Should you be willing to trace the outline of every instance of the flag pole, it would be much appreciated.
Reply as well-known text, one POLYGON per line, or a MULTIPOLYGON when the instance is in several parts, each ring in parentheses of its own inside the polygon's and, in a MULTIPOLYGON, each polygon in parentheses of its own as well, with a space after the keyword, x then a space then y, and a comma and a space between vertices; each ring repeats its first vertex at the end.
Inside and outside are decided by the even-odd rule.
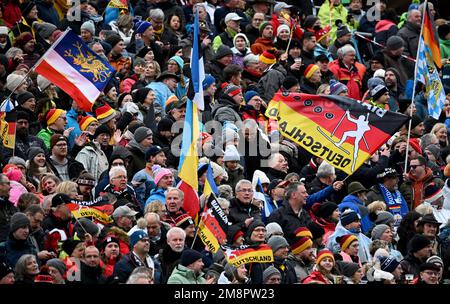
POLYGON ((409 149, 409 142, 411 134, 412 120, 412 106, 414 103, 416 87, 416 84, 418 64, 419 56, 421 48, 421 43, 423 44, 424 43, 422 35, 423 35, 423 28, 425 17, 425 13, 428 13, 427 4, 428 6, 428 0, 425 0, 422 15, 422 21, 420 34, 419 39, 419 43, 416 58, 414 76, 413 88, 412 97, 410 108, 410 118, 408 128, 408 132, 406 150, 405 160, 404 173, 405 175, 407 172, 408 157, 409 149))

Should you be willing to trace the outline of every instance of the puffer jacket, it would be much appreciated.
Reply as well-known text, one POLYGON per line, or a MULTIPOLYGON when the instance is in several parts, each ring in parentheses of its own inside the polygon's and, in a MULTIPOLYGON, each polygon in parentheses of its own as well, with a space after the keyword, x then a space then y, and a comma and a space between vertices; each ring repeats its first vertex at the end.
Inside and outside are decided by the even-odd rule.
POLYGON ((202 272, 197 275, 191 270, 181 264, 176 266, 169 278, 167 284, 206 284, 206 280, 203 276, 202 272))
POLYGON ((93 142, 84 147, 76 156, 75 160, 81 163, 87 171, 91 173, 94 177, 97 182, 101 174, 106 170, 107 170, 109 165, 108 160, 105 154, 100 147, 99 143, 93 142))
POLYGON ((215 121, 218 121, 224 123, 225 121, 229 121, 233 123, 242 121, 239 112, 239 106, 230 96, 226 95, 222 95, 218 103, 216 103, 212 110, 212 115, 215 121))

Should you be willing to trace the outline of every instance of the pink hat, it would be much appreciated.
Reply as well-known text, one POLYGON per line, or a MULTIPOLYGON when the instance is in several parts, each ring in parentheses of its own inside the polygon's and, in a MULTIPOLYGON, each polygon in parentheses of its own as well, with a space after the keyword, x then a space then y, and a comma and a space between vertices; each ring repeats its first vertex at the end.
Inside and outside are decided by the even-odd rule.
POLYGON ((8 177, 9 180, 19 182, 21 180, 22 176, 22 171, 16 167, 17 168, 12 168, 8 170, 9 171, 4 174, 8 177))
POLYGON ((172 175, 172 171, 168 169, 164 168, 160 168, 156 173, 154 180, 156 185, 158 185, 159 181, 165 176, 170 174, 171 175, 172 175))

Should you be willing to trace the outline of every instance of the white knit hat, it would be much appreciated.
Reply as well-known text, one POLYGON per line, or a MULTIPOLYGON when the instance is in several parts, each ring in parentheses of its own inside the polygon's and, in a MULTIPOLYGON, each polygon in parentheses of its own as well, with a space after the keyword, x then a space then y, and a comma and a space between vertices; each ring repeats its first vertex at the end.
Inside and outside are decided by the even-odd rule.
POLYGON ((46 89, 50 86, 51 82, 49 80, 44 77, 40 75, 37 76, 37 81, 38 87, 41 91, 45 91, 45 89, 46 89))
POLYGON ((226 161, 240 161, 240 157, 239 153, 237 149, 234 145, 228 145, 226 148, 223 160, 226 161))
POLYGON ((9 75, 8 74, 6 85, 5 85, 7 89, 11 91, 15 90, 20 83, 24 81, 24 76, 17 74, 13 73, 9 75))

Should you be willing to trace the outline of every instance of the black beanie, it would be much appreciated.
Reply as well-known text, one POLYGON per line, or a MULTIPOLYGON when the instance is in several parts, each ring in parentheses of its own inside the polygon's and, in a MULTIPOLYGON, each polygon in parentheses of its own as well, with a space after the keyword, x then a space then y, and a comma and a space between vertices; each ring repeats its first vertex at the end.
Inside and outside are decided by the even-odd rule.
POLYGON ((265 224, 260 220, 254 220, 248 227, 246 234, 246 239, 250 240, 251 235, 254 229, 256 229, 258 227, 265 227, 265 224))
POLYGON ((107 134, 111 135, 111 131, 110 131, 109 127, 103 124, 97 127, 95 132, 94 135, 94 139, 101 134, 107 134))
POLYGON ((438 27, 438 33, 439 37, 441 40, 445 40, 445 36, 447 36, 450 32, 450 25, 446 23, 438 27))
POLYGON ((411 130, 418 126, 419 124, 423 122, 421 118, 419 116, 415 115, 412 116, 411 126, 411 130))
POLYGON ((417 234, 419 235, 415 235, 409 242, 409 248, 411 253, 414 253, 423 249, 431 244, 430 240, 426 237, 423 235, 417 234))
POLYGON ((296 85, 300 84, 299 83, 297 79, 298 78, 296 78, 292 76, 288 76, 283 80, 282 85, 282 86, 285 90, 289 90, 290 89, 296 85))
POLYGON ((312 223, 307 224, 307 228, 311 231, 313 238, 313 240, 322 237, 325 233, 325 231, 323 227, 322 227, 318 224, 314 222, 310 222, 312 223))
POLYGON ((17 111, 17 120, 24 119, 28 121, 30 121, 30 116, 27 112, 21 111, 17 111))
POLYGON ((157 129, 158 132, 167 131, 171 131, 173 123, 173 121, 167 118, 162 118, 158 124, 157 129))
POLYGON ((69 255, 67 256, 71 256, 77 245, 83 242, 80 240, 68 239, 62 244, 62 249, 69 255))
POLYGON ((319 209, 317 213, 318 216, 322 218, 329 218, 336 209, 338 209, 338 206, 333 202, 325 202, 321 204, 319 209))
POLYGON ((28 100, 32 98, 35 98, 35 96, 31 93, 27 91, 23 93, 21 93, 21 94, 17 96, 17 101, 19 105, 21 105, 27 101, 28 100))
POLYGON ((195 250, 189 248, 185 248, 181 255, 180 262, 181 265, 186 267, 189 265, 190 265, 198 260, 203 258, 202 254, 199 252, 195 250))
POLYGON ((152 89, 148 88, 141 88, 132 93, 133 102, 135 103, 139 103, 143 104, 148 94, 148 92, 152 89))
POLYGON ((28 226, 30 226, 30 221, 27 216, 24 213, 18 212, 11 217, 10 222, 10 232, 14 232, 21 228, 28 226))

